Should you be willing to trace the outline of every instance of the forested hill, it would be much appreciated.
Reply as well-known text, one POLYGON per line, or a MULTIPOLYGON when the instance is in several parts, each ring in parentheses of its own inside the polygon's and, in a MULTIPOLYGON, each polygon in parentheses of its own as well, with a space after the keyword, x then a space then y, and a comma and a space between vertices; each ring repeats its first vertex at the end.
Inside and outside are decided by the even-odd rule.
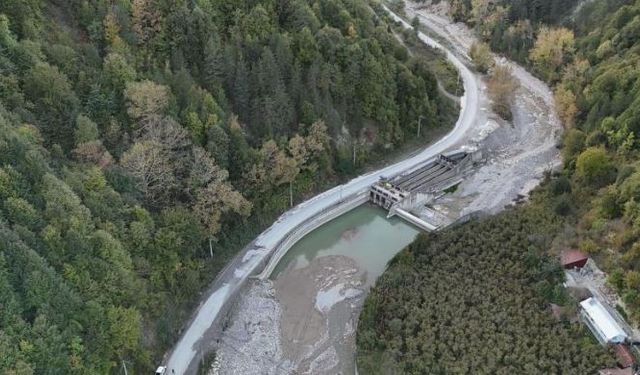
POLYGON ((542 78, 554 86, 558 113, 566 128, 562 149, 565 168, 554 183, 556 210, 569 218, 573 228, 572 233, 566 234, 569 245, 589 252, 609 274, 609 283, 622 297, 621 303, 634 323, 640 323, 640 151, 640 24, 640 0, 598 0, 582 2, 576 10, 567 12, 563 17, 548 20, 551 24, 537 23, 529 19, 512 19, 505 16, 512 13, 518 2, 506 1, 491 2, 479 0, 462 7, 462 18, 476 29, 480 36, 496 50, 518 58, 542 78), (509 41, 517 41, 518 48, 509 41))
POLYGON ((1 0, 0 15, 0 374, 90 374, 116 372, 124 365, 136 373, 146 373, 174 340, 198 295, 230 257, 289 204, 289 188, 296 201, 357 169, 377 154, 387 153, 414 135, 419 116, 424 116, 423 127, 438 127, 451 109, 438 97, 436 80, 422 59, 410 56, 364 0, 196 0, 192 1, 146 0, 1 0))
POLYGON ((564 304, 570 301, 562 286, 563 272, 558 262, 546 253, 562 225, 543 202, 545 193, 541 193, 527 209, 515 209, 436 234, 422 236, 392 260, 388 268, 367 297, 359 322, 357 339, 359 372, 370 374, 595 374, 598 369, 615 364, 612 355, 595 341, 589 339, 587 327, 572 322, 571 308, 559 321, 552 315, 549 302, 564 304))

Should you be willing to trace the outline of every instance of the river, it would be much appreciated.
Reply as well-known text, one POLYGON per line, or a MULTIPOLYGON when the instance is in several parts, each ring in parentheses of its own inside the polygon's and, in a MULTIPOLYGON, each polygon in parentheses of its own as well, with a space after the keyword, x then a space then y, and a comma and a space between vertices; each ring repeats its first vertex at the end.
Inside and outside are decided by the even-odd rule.
POLYGON ((369 205, 364 205, 314 230, 297 243, 279 263, 272 274, 277 298, 282 305, 281 334, 280 339, 284 356, 298 368, 308 373, 355 373, 354 350, 357 319, 366 293, 384 271, 389 261, 400 251, 414 240, 419 231, 398 218, 387 219, 383 209, 369 205))
POLYGON ((386 212, 380 208, 369 205, 365 205, 343 215, 313 231, 293 246, 278 264, 270 278, 276 280, 285 270, 289 271, 306 267, 315 259, 326 256, 343 256, 353 259, 365 275, 365 283, 367 287, 371 286, 384 271, 389 260, 405 247, 412 242, 419 231, 414 227, 396 217, 390 219, 386 219, 386 212))
POLYGON ((525 196, 560 160, 556 146, 561 129, 554 107, 553 94, 546 85, 512 62, 499 58, 499 63, 509 65, 521 84, 515 96, 513 122, 507 125, 492 113, 482 76, 471 72, 463 62, 474 34, 462 25, 453 24, 444 16, 411 6, 406 8, 409 18, 419 15, 429 29, 450 44, 449 50, 420 32, 419 39, 430 45, 445 50, 448 58, 460 72, 465 86, 460 117, 453 131, 418 155, 378 171, 360 177, 302 203, 283 215, 251 244, 218 276, 172 352, 168 356, 167 366, 177 374, 194 373, 204 353, 215 351, 221 365, 212 374, 279 374, 300 373, 317 374, 354 373, 355 333, 358 315, 365 293, 382 272, 389 259, 413 239, 417 230, 397 220, 386 220, 384 211, 365 206, 348 213, 309 233, 280 258, 273 256, 275 271, 269 280, 249 279, 250 275, 259 273, 268 257, 277 252, 280 243, 296 230, 315 226, 316 216, 339 203, 343 196, 357 195, 381 177, 399 173, 442 152, 462 147, 472 150, 481 149, 486 162, 462 183, 457 191, 442 198, 436 205, 452 219, 474 211, 497 212, 518 196, 525 196))
POLYGON ((358 316, 367 293, 393 257, 415 239, 420 230, 397 218, 387 219, 385 209, 365 204, 319 227, 298 241, 277 264, 269 280, 257 283, 250 291, 251 296, 243 299, 243 305, 238 310, 241 315, 224 334, 222 347, 219 353, 222 365, 222 373, 272 373, 347 374, 355 372, 355 334, 358 316))

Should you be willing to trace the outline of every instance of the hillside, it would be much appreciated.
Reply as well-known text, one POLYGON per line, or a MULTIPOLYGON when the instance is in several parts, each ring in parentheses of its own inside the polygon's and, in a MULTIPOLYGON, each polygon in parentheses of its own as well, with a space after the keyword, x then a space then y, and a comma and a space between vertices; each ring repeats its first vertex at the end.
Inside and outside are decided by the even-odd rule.
MULTIPOLYGON (((597 0, 584 3, 575 11, 555 20, 549 18, 550 25, 538 24, 525 18, 521 21, 500 16, 506 10, 513 11, 517 2, 503 1, 486 7, 466 8, 463 19, 472 24, 491 46, 510 55, 520 56, 538 75, 554 86, 558 113, 565 126, 565 133, 562 148, 565 167, 554 182, 556 211, 568 217, 574 229, 573 234, 565 238, 570 245, 591 253, 602 267, 609 273, 609 284, 620 293, 628 313, 637 325, 640 321, 640 266, 637 242, 640 238, 638 204, 640 197, 639 145, 640 121, 640 1, 609 1, 597 0), (526 24, 531 31, 521 35, 523 49, 517 49, 495 42, 497 35, 512 34, 526 24), (472 17, 482 12, 484 21, 472 17)), ((489 3, 480 0, 476 5, 489 3)))
POLYGON ((625 311, 634 326, 640 322, 639 202, 640 196, 639 146, 637 141, 640 130, 640 1, 594 1, 590 2, 450 0, 447 5, 449 16, 470 26, 484 45, 476 45, 475 64, 483 67, 487 55, 476 52, 485 48, 519 61, 554 88, 558 114, 565 127, 562 145, 563 168, 552 176, 526 206, 430 237, 423 237, 397 257, 367 300, 358 332, 359 366, 375 373, 463 373, 468 363, 477 363, 480 373, 590 373, 611 361, 574 323, 552 321, 549 303, 565 305, 568 318, 575 315, 576 301, 566 297, 560 286, 561 277, 555 256, 565 248, 578 248, 590 254, 608 274, 608 285, 622 296, 618 309, 625 311), (507 341, 519 329, 530 340, 525 343, 507 341), (563 355, 580 352, 570 358, 563 355))
POLYGON ((563 269, 546 252, 562 224, 544 205, 544 193, 539 193, 538 202, 524 209, 515 209, 433 235, 423 235, 395 258, 367 297, 358 328, 358 368, 361 373, 374 374, 466 374, 471 372, 479 374, 593 374, 598 369, 615 362, 605 349, 589 338, 587 328, 569 321, 570 314, 558 322, 551 313, 550 303, 571 305, 562 287, 563 269))
POLYGON ((416 145, 429 139, 413 140, 421 116, 423 130, 445 129, 450 123, 455 107, 438 95, 436 78, 423 58, 409 55, 388 26, 376 17, 364 0, 270 1, 170 1, 130 0, 116 1, 7 0, 0 2, 0 320, 0 373, 116 373, 125 364, 131 372, 146 373, 174 340, 200 293, 232 256, 292 203, 351 175, 412 140, 416 145))

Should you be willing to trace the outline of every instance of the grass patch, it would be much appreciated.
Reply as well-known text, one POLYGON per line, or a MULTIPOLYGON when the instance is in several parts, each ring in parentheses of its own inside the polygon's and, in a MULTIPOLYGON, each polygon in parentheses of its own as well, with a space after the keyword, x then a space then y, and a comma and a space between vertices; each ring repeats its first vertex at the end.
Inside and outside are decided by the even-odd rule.
POLYGON ((616 304, 615 308, 622 317, 626 320, 628 320, 628 315, 622 306, 618 304, 616 304))
POLYGON ((452 186, 444 190, 445 193, 450 194, 454 193, 458 190, 459 184, 459 183, 457 184, 452 186))

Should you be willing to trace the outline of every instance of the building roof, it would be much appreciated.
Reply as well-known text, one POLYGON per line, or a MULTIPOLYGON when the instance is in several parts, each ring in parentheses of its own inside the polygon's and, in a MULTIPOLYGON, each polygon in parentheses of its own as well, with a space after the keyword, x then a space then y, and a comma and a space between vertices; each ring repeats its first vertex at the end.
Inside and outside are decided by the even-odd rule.
POLYGON ((599 375, 633 375, 633 370, 630 368, 621 369, 617 368, 612 368, 610 369, 605 369, 599 370, 599 375))
POLYGON ((578 250, 572 249, 562 251, 561 256, 561 264, 564 266, 574 264, 574 263, 585 262, 588 260, 588 255, 578 250))
POLYGON ((633 355, 630 351, 628 347, 624 345, 619 344, 614 347, 616 355, 618 362, 621 366, 625 368, 633 366, 635 363, 635 359, 633 355))
POLYGON ((606 309, 596 298, 591 297, 581 302, 580 304, 584 312, 588 317, 596 332, 605 343, 622 343, 627 337, 627 335, 610 313, 606 309))

